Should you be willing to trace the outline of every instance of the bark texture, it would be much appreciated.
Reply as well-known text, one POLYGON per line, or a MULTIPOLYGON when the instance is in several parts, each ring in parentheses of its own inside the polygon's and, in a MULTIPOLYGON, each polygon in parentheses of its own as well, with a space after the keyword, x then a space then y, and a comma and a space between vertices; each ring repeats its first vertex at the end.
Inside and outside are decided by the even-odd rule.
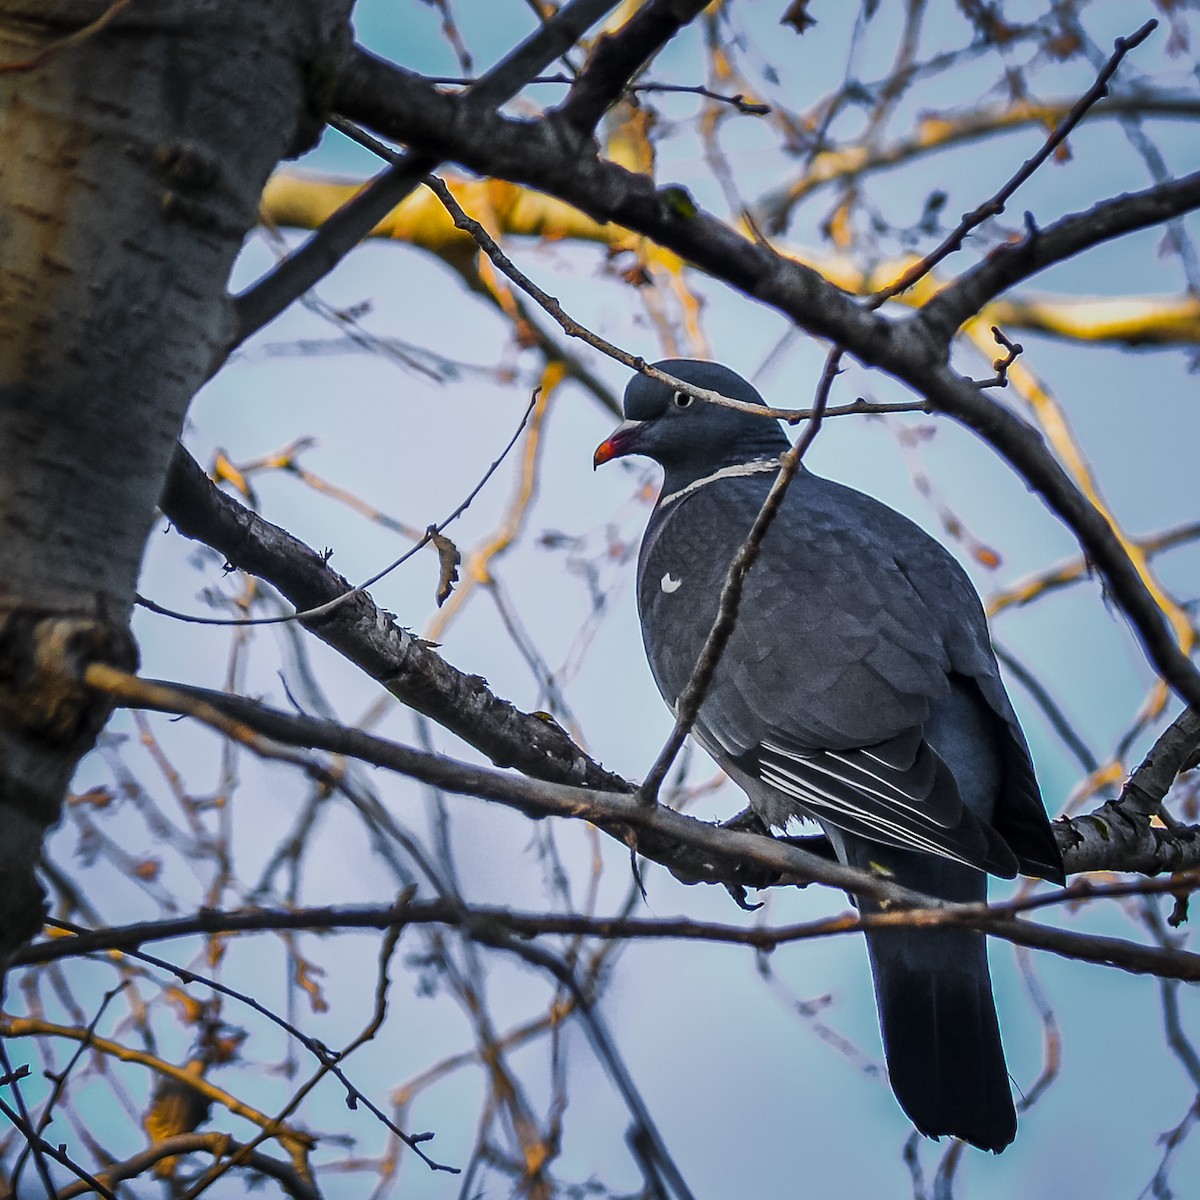
POLYGON ((256 217, 261 187, 279 159, 307 147, 321 127, 337 70, 349 44, 349 0, 199 0, 111 6, 106 0, 0 0, 0 372, 0 539, 6 562, 0 586, 0 951, 17 943, 39 925, 42 901, 33 873, 43 832, 58 816, 61 794, 109 711, 73 679, 96 659, 130 667, 136 660, 128 619, 147 533, 189 400, 224 352, 234 323, 226 290, 230 267, 256 217))

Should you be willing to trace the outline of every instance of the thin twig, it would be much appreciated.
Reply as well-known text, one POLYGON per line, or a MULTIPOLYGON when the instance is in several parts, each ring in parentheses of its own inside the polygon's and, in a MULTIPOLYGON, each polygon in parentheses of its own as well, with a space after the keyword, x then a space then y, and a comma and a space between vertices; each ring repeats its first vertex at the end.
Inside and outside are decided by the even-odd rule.
MULTIPOLYGON (((422 1143, 432 1140, 434 1133, 407 1134, 381 1109, 347 1079, 340 1065, 353 1051, 373 1038, 382 1024, 385 1015, 389 965, 405 922, 403 912, 412 893, 408 893, 395 906, 397 920, 387 927, 381 946, 375 1002, 371 1018, 363 1031, 340 1052, 331 1052, 321 1043, 304 1035, 277 1015, 245 997, 239 998, 287 1029, 313 1051, 319 1062, 318 1070, 297 1089, 269 1126, 230 1156, 218 1159, 179 1199, 194 1200, 231 1169, 249 1160, 258 1147, 270 1138, 275 1127, 294 1113, 303 1101, 328 1073, 332 1073, 347 1088, 346 1105, 353 1110, 361 1104, 435 1172, 460 1174, 459 1168, 440 1163, 428 1156, 421 1148, 422 1143)), ((225 991, 221 986, 205 980, 206 985, 225 991)))
POLYGON ((1012 342, 997 326, 993 325, 991 331, 997 343, 1004 348, 1005 353, 993 361, 994 376, 985 380, 977 381, 977 385, 981 390, 991 388, 1007 388, 1009 369, 1024 349, 1021 344, 1012 342))
POLYGON ((364 594, 371 587, 411 558, 420 550, 438 538, 448 526, 464 513, 492 477, 516 444, 537 403, 540 387, 535 389, 516 429, 498 457, 494 460, 467 496, 451 514, 438 523, 427 527, 424 533, 405 553, 360 584, 347 590, 322 605, 280 616, 252 618, 214 618, 187 614, 166 608, 140 595, 136 597, 137 605, 155 613, 189 624, 236 627, 274 625, 310 621, 327 615, 352 598, 364 594))
MULTIPOLYGON (((97 1180, 113 1186, 130 1179, 136 1179, 161 1160, 191 1153, 207 1152, 217 1156, 238 1153, 246 1148, 227 1134, 213 1131, 184 1133, 163 1138, 121 1162, 111 1163, 97 1173, 97 1180)), ((286 1194, 296 1200, 321 1200, 321 1195, 312 1179, 306 1178, 290 1164, 256 1151, 249 1155, 246 1165, 259 1174, 275 1180, 286 1194)), ((81 1181, 54 1193, 55 1200, 69 1200, 94 1193, 91 1182, 81 1181)))
MULTIPOLYGON (((747 101, 742 93, 730 96, 715 92, 701 85, 689 85, 648 82, 627 85, 627 91, 636 94, 660 93, 679 94, 693 94, 712 101, 733 106, 739 113, 760 116, 772 113, 771 105, 763 103, 747 101)), ((457 76, 426 76, 426 81, 438 86, 457 86, 468 87, 477 81, 469 77, 457 76)), ((560 73, 552 75, 541 75, 528 81, 528 85, 544 85, 551 84, 568 85, 574 82, 573 78, 565 74, 560 73)))
POLYGON ((52 1159, 68 1169, 97 1194, 107 1200, 118 1200, 113 1192, 73 1160, 62 1147, 57 1147, 48 1142, 33 1130, 23 1105, 19 1113, 4 1101, 0 1099, 0 1111, 27 1140, 31 1147, 49 1200, 53 1200, 58 1194, 51 1177, 45 1159, 52 1159))
POLYGON ((655 805, 661 784, 696 720, 727 644, 736 626, 745 578, 756 560, 763 541, 782 504, 788 488, 799 469, 801 460, 819 431, 833 381, 839 372, 843 349, 835 346, 829 354, 817 389, 812 418, 801 437, 780 459, 780 468, 750 530, 730 565, 722 587, 717 612, 687 684, 675 704, 676 720, 672 731, 638 791, 637 797, 644 804, 655 805))
POLYGON ((402 921, 411 926, 442 924, 471 931, 502 930, 517 938, 554 937, 698 941, 747 947, 767 952, 792 943, 842 936, 876 928, 936 929, 949 927, 977 929, 1018 945, 1043 946, 1067 957, 1164 977, 1200 981, 1200 954, 1036 925, 1021 918, 1024 913, 1133 896, 1179 896, 1200 890, 1200 868, 1169 876, 1100 882, 1084 876, 1057 890, 1024 893, 1002 902, 911 907, 902 905, 864 914, 854 910, 784 926, 734 925, 681 918, 596 917, 579 913, 525 912, 508 907, 466 906, 454 899, 411 900, 403 906, 335 906, 202 910, 184 917, 78 932, 74 937, 49 939, 23 947, 13 958, 13 966, 28 966, 111 951, 133 954, 145 943, 199 935, 312 930, 388 929, 402 921))
MULTIPOLYGON (((88 1038, 95 1033, 101 1018, 112 1000, 130 985, 131 980, 127 979, 105 993, 92 1019, 88 1024, 85 1031, 88 1037, 83 1040, 62 1070, 53 1075, 47 1074, 54 1084, 34 1129, 39 1136, 43 1133, 52 1119, 55 1106, 62 1094, 69 1076, 88 1048, 88 1038)), ((34 1148, 33 1143, 27 1142, 12 1170, 12 1186, 15 1191, 29 1154, 34 1148)))
POLYGON ((16 1127, 22 1130, 28 1147, 32 1152, 36 1168, 49 1197, 53 1195, 54 1189, 46 1160, 48 1147, 34 1128, 20 1086, 24 1073, 14 1071, 4 1043, 0 1038, 0 1066, 3 1070, 5 1084, 11 1089, 20 1116, 0 1100, 0 1107, 16 1127))
POLYGON ((93 1035, 89 1038, 81 1027, 32 1018, 23 1018, 0 1014, 0 1036, 7 1039, 22 1037, 58 1037, 77 1042, 84 1041, 97 1052, 127 1063, 135 1063, 187 1087, 261 1128, 270 1128, 273 1137, 294 1156, 308 1152, 316 1145, 316 1139, 305 1131, 277 1125, 266 1115, 210 1081, 149 1052, 124 1045, 109 1038, 93 1035))
MULTIPOLYGON (((970 316, 996 300, 1005 291, 1041 271, 1097 245, 1135 231, 1154 227, 1169 219, 1195 210, 1200 204, 1200 172, 1192 172, 1171 181, 1102 201, 1089 209, 1064 216, 1044 228, 1034 226, 1027 216, 1025 237, 1000 246, 944 286, 919 309, 919 318, 939 339, 948 339, 970 316)), ((1007 320, 1020 315, 1021 303, 998 301, 1002 311, 1008 302, 1013 305, 1007 320)), ((1133 330, 1125 336, 1130 343, 1144 340, 1133 330)), ((1035 320, 1026 325, 1036 331, 1040 324, 1035 320)))

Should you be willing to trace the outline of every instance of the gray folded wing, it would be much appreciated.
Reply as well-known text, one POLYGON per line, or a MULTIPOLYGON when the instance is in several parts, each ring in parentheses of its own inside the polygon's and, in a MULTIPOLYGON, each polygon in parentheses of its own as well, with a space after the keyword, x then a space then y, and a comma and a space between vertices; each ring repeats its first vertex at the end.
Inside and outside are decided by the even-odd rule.
MULTIPOLYGON (((796 478, 744 586, 739 618, 702 710, 695 732, 706 747, 747 781, 761 783, 759 799, 773 821, 793 802, 800 811, 885 844, 939 853, 999 875, 1054 862, 1039 841, 1045 817, 1024 743, 1001 683, 978 598, 960 567, 940 545, 904 517, 855 491, 805 473, 796 478), (997 749, 978 770, 1003 773, 986 788, 988 811, 973 812, 925 729, 946 724, 964 698, 987 715, 997 749)), ((714 617, 726 570, 752 523, 771 480, 758 477, 708 484, 655 514, 645 540, 639 568, 639 604, 647 650, 660 691, 673 704, 689 678, 714 617)))

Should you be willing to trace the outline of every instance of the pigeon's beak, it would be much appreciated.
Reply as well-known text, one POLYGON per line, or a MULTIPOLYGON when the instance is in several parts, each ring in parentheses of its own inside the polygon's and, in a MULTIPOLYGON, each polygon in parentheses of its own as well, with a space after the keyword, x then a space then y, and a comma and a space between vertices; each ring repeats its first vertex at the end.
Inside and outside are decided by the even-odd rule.
POLYGON ((611 460, 634 452, 643 422, 630 420, 623 423, 604 441, 595 450, 593 462, 594 469, 611 460))

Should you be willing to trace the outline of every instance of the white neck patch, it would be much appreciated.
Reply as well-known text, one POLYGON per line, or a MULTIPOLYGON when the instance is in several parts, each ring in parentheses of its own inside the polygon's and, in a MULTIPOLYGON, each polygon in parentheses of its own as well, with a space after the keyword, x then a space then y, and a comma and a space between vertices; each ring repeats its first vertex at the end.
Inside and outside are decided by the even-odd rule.
POLYGON ((709 484, 722 479, 739 477, 768 472, 777 472, 780 468, 780 458, 773 458, 753 461, 724 467, 707 476, 701 478, 672 493, 661 497, 659 501, 659 508, 665 507, 709 484))

